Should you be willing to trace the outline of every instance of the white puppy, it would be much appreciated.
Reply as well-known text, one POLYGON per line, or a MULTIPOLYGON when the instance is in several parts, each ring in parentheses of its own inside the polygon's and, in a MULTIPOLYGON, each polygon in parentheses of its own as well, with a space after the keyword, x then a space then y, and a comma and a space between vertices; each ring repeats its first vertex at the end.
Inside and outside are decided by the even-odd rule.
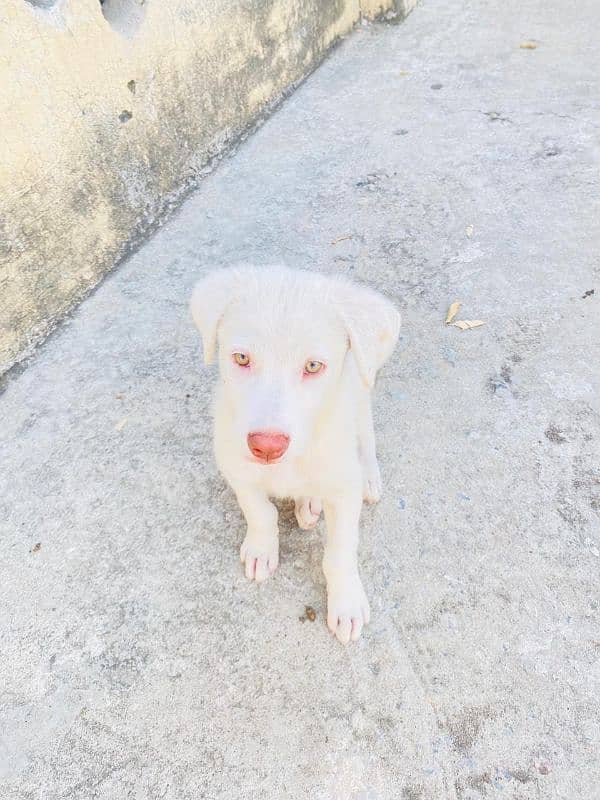
POLYGON ((323 508, 327 530, 323 564, 328 596, 327 625, 342 643, 357 639, 369 618, 369 605, 358 573, 357 552, 360 513, 363 499, 371 503, 379 500, 381 481, 375 448, 370 396, 377 370, 391 354, 399 334, 400 316, 390 302, 377 293, 343 279, 283 268, 238 267, 211 273, 196 286, 190 303, 193 316, 202 336, 205 363, 210 364, 218 341, 220 373, 214 404, 216 461, 234 491, 247 522, 247 533, 240 550, 247 577, 261 583, 278 565, 278 516, 270 498, 294 497, 296 517, 301 528, 314 528, 323 508))

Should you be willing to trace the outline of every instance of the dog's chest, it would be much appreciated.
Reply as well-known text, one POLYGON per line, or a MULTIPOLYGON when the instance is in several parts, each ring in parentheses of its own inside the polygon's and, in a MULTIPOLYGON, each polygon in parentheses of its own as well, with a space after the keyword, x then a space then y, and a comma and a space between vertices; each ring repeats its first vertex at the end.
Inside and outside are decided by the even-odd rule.
POLYGON ((262 474, 260 480, 261 486, 269 496, 275 498, 298 497, 313 493, 318 481, 310 477, 311 470, 296 463, 288 463, 284 462, 261 469, 262 474))

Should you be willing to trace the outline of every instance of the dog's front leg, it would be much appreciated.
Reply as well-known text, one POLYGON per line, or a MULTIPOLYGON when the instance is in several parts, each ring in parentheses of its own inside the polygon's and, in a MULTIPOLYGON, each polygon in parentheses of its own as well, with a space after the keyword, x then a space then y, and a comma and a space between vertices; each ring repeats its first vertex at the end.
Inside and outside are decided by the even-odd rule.
POLYGON ((346 644, 350 639, 355 640, 359 638, 363 625, 368 623, 370 614, 368 601, 358 572, 357 553, 359 530, 359 520, 362 503, 361 489, 358 480, 355 490, 323 501, 327 533, 323 562, 323 568, 327 583, 328 606, 327 623, 329 628, 342 643, 346 644))
POLYGON ((277 510, 266 494, 258 488, 250 486, 233 488, 247 523, 247 533, 240 550, 240 557, 245 566, 245 573, 248 578, 259 583, 263 581, 273 573, 278 565, 279 542, 278 535, 278 515, 277 510))

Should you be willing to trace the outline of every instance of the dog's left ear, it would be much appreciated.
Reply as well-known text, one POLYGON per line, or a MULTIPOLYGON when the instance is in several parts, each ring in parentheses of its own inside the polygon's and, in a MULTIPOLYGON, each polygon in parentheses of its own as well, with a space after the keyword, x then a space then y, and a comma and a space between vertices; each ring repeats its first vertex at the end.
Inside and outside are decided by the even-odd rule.
POLYGON ((377 371, 390 356, 396 344, 400 330, 401 316, 390 301, 377 292, 368 288, 346 283, 339 295, 339 312, 347 331, 350 343, 361 377, 367 387, 373 387, 377 371))
POLYGON ((228 268, 220 271, 212 272, 196 284, 191 297, 190 308, 194 321, 201 334, 203 347, 204 363, 207 365, 212 363, 216 347, 219 323, 229 303, 233 300, 234 290, 237 284, 238 275, 237 270, 228 268))

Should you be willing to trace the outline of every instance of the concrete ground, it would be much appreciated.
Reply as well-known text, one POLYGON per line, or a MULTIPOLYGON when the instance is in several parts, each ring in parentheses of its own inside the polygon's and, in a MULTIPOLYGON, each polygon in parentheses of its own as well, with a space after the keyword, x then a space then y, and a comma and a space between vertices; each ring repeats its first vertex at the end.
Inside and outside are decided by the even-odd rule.
POLYGON ((12 375, 1 399, 0 526, 0 796, 4 800, 240 799, 433 800, 600 798, 600 690, 600 260, 600 63, 596 0, 584 0, 569 12, 559 0, 424 2, 403 25, 359 29, 231 159, 225 160, 167 225, 89 298, 20 375, 12 375), (379 506, 364 511, 360 562, 372 606, 372 622, 361 642, 343 649, 326 631, 324 583, 320 568, 322 529, 309 534, 296 531, 288 505, 283 508, 282 565, 274 578, 259 588, 246 582, 237 555, 244 525, 231 493, 216 472, 211 452, 209 396, 215 373, 200 366, 200 342, 186 310, 191 286, 206 270, 244 259, 347 273, 380 288, 400 305, 405 320, 400 345, 378 380, 375 418, 386 491, 379 506), (486 320, 486 326, 464 332, 444 324, 446 308, 462 300, 461 318, 486 320), (317 619, 300 621, 311 605, 317 619))

